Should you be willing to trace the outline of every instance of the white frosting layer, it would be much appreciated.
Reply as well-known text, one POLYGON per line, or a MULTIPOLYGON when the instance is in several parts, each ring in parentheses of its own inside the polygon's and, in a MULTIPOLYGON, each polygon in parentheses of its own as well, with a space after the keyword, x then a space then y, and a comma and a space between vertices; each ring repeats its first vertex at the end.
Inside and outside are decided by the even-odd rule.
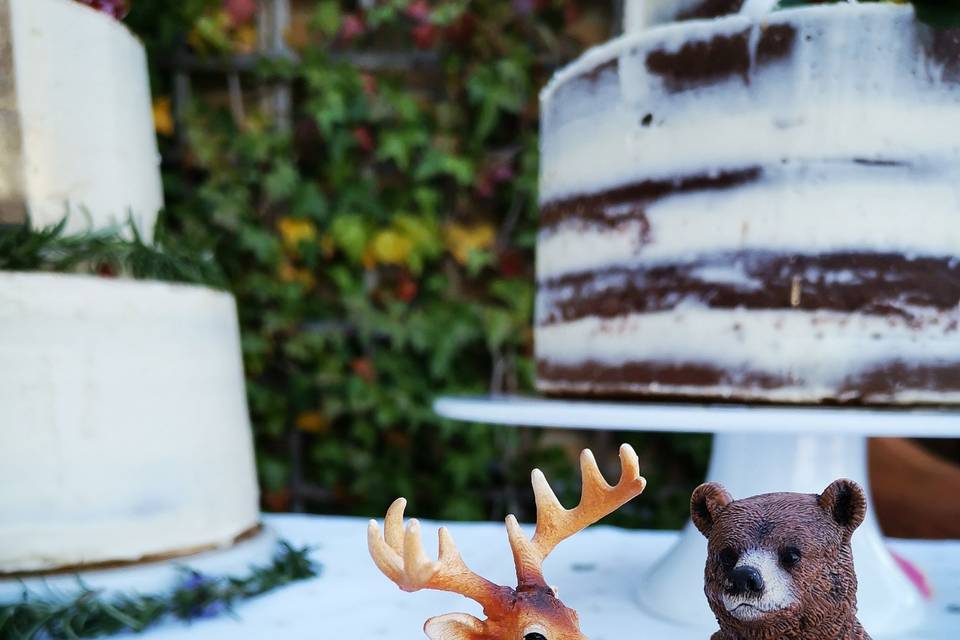
POLYGON ((726 190, 679 194, 654 201, 645 208, 648 228, 639 221, 626 222, 616 227, 585 225, 575 221, 542 231, 538 237, 537 272, 540 281, 566 274, 615 266, 629 267, 669 262, 687 262, 704 255, 740 251, 768 251, 809 255, 834 252, 891 252, 914 256, 960 256, 960 172, 927 173, 900 167, 855 167, 826 164, 794 171, 775 171, 757 181, 726 190))
POLYGON ((960 103, 960 83, 944 81, 944 67, 930 56, 930 30, 917 24, 911 7, 886 4, 855 4, 826 6, 776 12, 756 21, 744 16, 658 26, 636 34, 630 34, 590 52, 557 74, 543 93, 540 197, 543 202, 606 189, 639 180, 700 174, 723 168, 775 165, 785 158, 797 161, 848 160, 853 157, 904 160, 926 158, 939 163, 960 163, 960 128, 954 126, 960 103), (754 48, 763 29, 785 24, 798 29, 787 56, 762 64, 753 59, 748 83, 737 73, 712 84, 676 91, 645 66, 651 51, 677 52, 688 42, 738 34, 750 29, 754 48), (619 65, 589 80, 582 75, 614 59, 619 65))
MULTIPOLYGON (((535 328, 536 356, 550 363, 573 365, 591 361, 613 366, 634 362, 686 365, 705 364, 729 371, 735 379, 737 372, 768 375, 788 379, 795 384, 776 390, 763 390, 764 394, 776 399, 800 399, 836 397, 839 387, 861 374, 900 359, 914 366, 955 364, 960 353, 960 330, 950 324, 960 319, 960 307, 949 314, 932 314, 918 324, 898 317, 885 317, 824 311, 774 311, 710 309, 695 305, 686 305, 667 312, 635 314, 608 320, 592 317, 535 328)), ((938 394, 912 390, 896 399, 905 401, 938 394)), ((745 391, 742 387, 738 391, 697 388, 697 392, 724 395, 745 391)), ((634 385, 638 389, 644 388, 666 393, 672 388, 662 385, 634 385)), ((541 383, 542 388, 550 389, 549 383, 541 383)))
POLYGON ((149 85, 144 48, 122 24, 107 15, 70 0, 11 0, 12 24, 18 105, 23 142, 28 210, 35 227, 58 223, 70 209, 69 231, 81 231, 125 222, 131 215, 143 236, 151 239, 156 216, 163 204, 159 166, 160 160, 153 128, 149 85))
POLYGON ((112 560, 133 560, 146 555, 228 543, 258 522, 258 495, 235 308, 232 296, 204 288, 64 275, 0 273, 0 571, 29 570, 112 560))

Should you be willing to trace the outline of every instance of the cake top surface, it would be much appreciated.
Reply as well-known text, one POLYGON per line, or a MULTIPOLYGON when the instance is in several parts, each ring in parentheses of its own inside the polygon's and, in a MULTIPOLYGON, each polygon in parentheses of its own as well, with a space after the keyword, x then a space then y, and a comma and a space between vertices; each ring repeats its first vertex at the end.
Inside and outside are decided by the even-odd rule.
POLYGON ((892 19, 908 15, 913 17, 916 11, 911 4, 887 3, 835 3, 783 8, 770 11, 777 4, 768 0, 762 0, 764 10, 758 10, 758 6, 747 0, 742 11, 716 17, 696 18, 677 21, 631 23, 628 9, 625 34, 587 50, 578 58, 558 71, 541 92, 541 101, 548 101, 559 86, 571 79, 595 70, 631 50, 656 46, 667 51, 677 51, 689 41, 736 34, 757 24, 765 28, 775 25, 789 24, 805 19, 814 20, 837 16, 854 20, 863 16, 886 16, 892 19))

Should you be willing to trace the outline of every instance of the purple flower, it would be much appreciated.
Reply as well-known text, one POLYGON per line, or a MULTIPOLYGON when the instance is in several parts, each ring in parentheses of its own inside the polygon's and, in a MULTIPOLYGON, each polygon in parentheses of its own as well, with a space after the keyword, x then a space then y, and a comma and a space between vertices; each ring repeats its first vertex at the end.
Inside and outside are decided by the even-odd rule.
POLYGON ((226 603, 222 601, 214 601, 202 607, 196 615, 197 618, 203 619, 216 617, 224 613, 227 609, 226 603))
POLYGON ((197 590, 206 586, 210 581, 202 574, 193 570, 187 579, 182 583, 182 588, 186 590, 197 590))
POLYGON ((513 6, 516 12, 522 15, 528 15, 534 11, 535 5, 534 0, 513 0, 513 6))

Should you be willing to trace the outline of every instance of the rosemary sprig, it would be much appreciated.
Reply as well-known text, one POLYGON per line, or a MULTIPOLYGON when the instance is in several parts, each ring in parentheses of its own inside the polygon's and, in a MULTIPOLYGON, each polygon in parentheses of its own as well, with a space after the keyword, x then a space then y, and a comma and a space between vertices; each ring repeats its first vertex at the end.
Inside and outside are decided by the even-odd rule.
POLYGON ((34 230, 28 225, 0 227, 0 270, 67 272, 130 276, 134 278, 201 284, 224 289, 227 281, 211 256, 200 255, 175 245, 161 238, 148 245, 131 222, 126 225, 76 234, 65 234, 65 219, 61 223, 34 230), (128 236, 123 235, 125 228, 129 230, 128 236))
POLYGON ((237 602, 254 597, 290 583, 317 576, 320 568, 309 559, 309 548, 297 549, 282 541, 270 565, 252 568, 248 575, 241 577, 212 577, 184 568, 181 583, 169 594, 127 594, 105 597, 102 593, 79 582, 80 592, 68 599, 44 596, 25 590, 20 603, 0 605, 0 638, 14 640, 73 640, 132 631, 140 632, 165 619, 174 619, 187 622, 231 612, 237 602))

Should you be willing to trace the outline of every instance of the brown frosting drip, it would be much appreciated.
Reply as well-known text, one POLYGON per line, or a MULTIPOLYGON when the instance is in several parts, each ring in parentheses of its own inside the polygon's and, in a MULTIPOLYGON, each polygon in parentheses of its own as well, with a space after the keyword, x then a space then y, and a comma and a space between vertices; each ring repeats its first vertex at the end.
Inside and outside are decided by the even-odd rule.
MULTIPOLYGON (((921 312, 925 310, 950 311, 960 306, 960 257, 909 258, 899 254, 861 253, 850 252, 816 255, 787 255, 764 252, 739 252, 709 256, 691 263, 659 265, 647 268, 612 268, 600 271, 574 274, 547 280, 539 285, 540 294, 547 300, 546 314, 538 322, 543 325, 591 316, 609 318, 627 314, 668 310, 691 298, 708 307, 719 308, 828 310, 900 317, 920 325, 928 321, 921 312), (704 280, 696 274, 698 270, 711 267, 736 268, 752 283, 727 283, 704 280), (596 291, 590 289, 599 278, 618 278, 622 285, 596 291), (561 298, 551 301, 552 293, 573 288, 561 298)), ((957 321, 944 319, 944 331, 957 330, 957 321)))
POLYGON ((669 90, 674 92, 714 83, 732 76, 739 76, 746 84, 751 63, 749 45, 750 29, 745 29, 732 35, 717 35, 708 40, 692 40, 683 45, 678 51, 654 50, 647 53, 646 64, 648 71, 661 77, 669 90))
MULTIPOLYGON (((678 398, 677 391, 663 390, 662 386, 703 388, 697 394, 704 399, 759 401, 768 399, 767 391, 790 388, 803 389, 804 380, 745 369, 728 369, 706 363, 638 361, 612 365, 590 360, 575 364, 559 364, 542 358, 537 361, 537 380, 549 384, 549 393, 567 396, 580 394, 598 397, 634 397, 641 395, 663 399, 678 398), (715 387, 730 387, 738 390, 732 397, 716 392, 715 387)), ((896 394, 912 390, 939 392, 960 392, 960 356, 955 362, 930 365, 920 365, 897 360, 848 376, 831 396, 803 401, 819 404, 826 401, 842 404, 896 404, 896 394)))
POLYGON ((624 221, 642 216, 643 207, 659 199, 672 195, 709 190, 722 190, 737 187, 758 180, 763 172, 759 166, 721 171, 714 174, 702 174, 654 180, 646 180, 594 194, 576 196, 543 204, 540 210, 540 227, 545 229, 570 219, 574 219, 614 228, 624 221), (627 204, 636 205, 637 217, 607 214, 607 208, 627 204))

